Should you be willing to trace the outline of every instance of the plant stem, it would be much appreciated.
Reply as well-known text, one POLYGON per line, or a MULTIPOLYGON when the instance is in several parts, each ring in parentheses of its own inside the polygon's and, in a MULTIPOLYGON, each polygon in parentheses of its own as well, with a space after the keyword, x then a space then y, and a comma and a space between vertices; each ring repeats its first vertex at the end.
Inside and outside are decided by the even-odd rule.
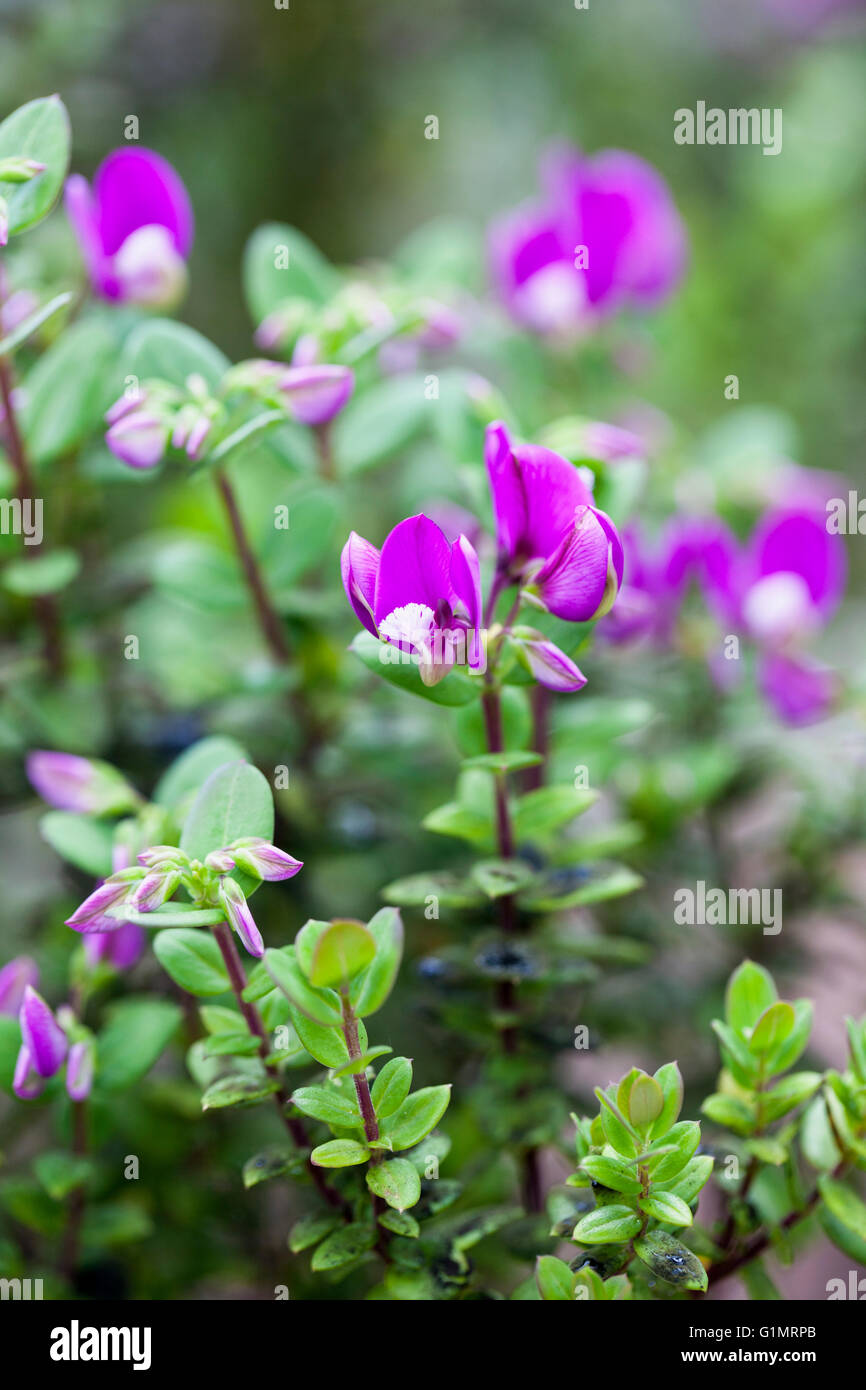
MULTIPOLYGON (((33 475, 15 412, 11 366, 8 357, 0 356, 0 391, 5 419, 5 429, 8 452, 16 477, 18 497, 22 506, 36 501, 33 475)), ((57 678, 63 673, 64 658, 57 602, 52 594, 34 596, 33 605, 37 621, 41 629, 44 658, 51 674, 57 678)), ((24 553, 29 556, 32 549, 25 544, 24 553)))
MULTIPOLYGON (((373 1105, 368 1082, 364 1071, 352 1073, 356 1095, 364 1126, 365 1137, 368 1143, 379 1141, 379 1133, 378 1122, 373 1105)), ((345 993, 342 997, 343 1033, 349 1055, 352 1060, 358 1060, 362 1055, 359 1041, 358 1022, 345 993)), ((382 1161, 382 1150, 374 1149, 371 1156, 371 1163, 375 1164, 382 1161)))
POLYGON ((233 535, 237 554, 254 603, 260 628, 271 653, 278 664, 286 665, 290 658, 290 652, 283 625, 269 597, 255 556, 245 531, 234 491, 224 470, 219 468, 215 470, 216 482, 223 500, 233 535))
MULTIPOLYGON (((712 1285, 728 1277, 759 1256, 771 1245, 772 1233, 766 1230, 757 1233, 738 1251, 732 1253, 717 1263, 711 1266, 708 1272, 708 1284, 712 1285)), ((807 1198, 802 1208, 791 1212, 783 1219, 778 1229, 783 1232, 789 1231, 812 1213, 822 1197, 817 1185, 807 1198)), ((847 1159, 843 1158, 831 1174, 834 1179, 841 1177, 847 1166, 847 1159)))
POLYGON ((331 438, 331 426, 330 421, 314 427, 314 431, 321 467, 321 476, 327 481, 331 482, 336 480, 336 471, 331 438))
POLYGON ((527 791, 538 789, 544 784, 547 757, 549 753, 550 735, 551 691, 543 686, 539 685, 534 687, 530 696, 533 722, 532 749, 542 757, 542 762, 526 769, 524 784, 527 791))
MULTIPOLYGON (((237 1004, 251 1033, 259 1039, 259 1053, 269 1074, 278 1079, 277 1065, 268 1059, 269 1047, 267 1034, 258 1011, 253 1004, 242 999, 248 981, 229 926, 224 922, 211 929, 220 950, 237 1004)), ((274 1095, 274 1100, 282 1121, 297 1147, 308 1150, 311 1146, 305 1127, 301 1121, 286 1112, 291 1098, 281 1083, 274 1095)), ((318 1191, 331 1206, 347 1211, 346 1205, 339 1193, 327 1182, 322 1171, 307 1157, 307 1168, 318 1191)))
MULTIPOLYGON (((78 1265, 80 1236, 86 1202, 85 1184, 81 1182, 70 1195, 67 1211, 67 1219, 61 1256, 61 1268, 66 1278, 71 1281, 78 1265)), ((72 1151, 77 1156, 85 1156, 88 1150, 87 1129, 87 1113, 86 1100, 72 1102, 73 1138, 72 1151)))

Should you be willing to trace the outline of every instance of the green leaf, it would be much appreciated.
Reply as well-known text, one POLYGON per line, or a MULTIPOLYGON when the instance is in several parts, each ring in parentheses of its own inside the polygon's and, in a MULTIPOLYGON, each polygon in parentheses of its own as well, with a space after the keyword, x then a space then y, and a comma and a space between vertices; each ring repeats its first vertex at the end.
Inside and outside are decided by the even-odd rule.
POLYGON ((372 1193, 386 1201, 388 1205, 402 1212, 415 1205, 420 1198, 420 1179, 417 1171, 412 1163, 404 1159, 394 1159, 368 1167, 366 1177, 367 1186, 372 1193))
POLYGON ((536 752, 515 750, 477 755, 463 760, 461 767, 468 769, 479 769, 495 773, 506 773, 521 770, 541 764, 544 759, 536 752))
POLYGON ((845 1185, 827 1174, 822 1174, 818 1179, 818 1188, 829 1212, 842 1226, 859 1240, 866 1242, 866 1204, 845 1185))
POLYGON ((288 224, 266 223, 256 229, 247 242, 243 255, 242 276, 244 293, 251 316, 258 326, 274 308, 290 299, 304 299, 316 304, 325 304, 339 288, 340 277, 315 245, 301 232, 288 224))
POLYGON ((237 1074, 220 1078, 207 1088, 201 1100, 202 1111, 232 1107, 255 1105, 268 1098, 279 1090, 279 1082, 269 1077, 246 1074, 237 1074))
POLYGON ((667 1183, 683 1169, 692 1157, 700 1142, 701 1136, 699 1123, 686 1121, 678 1123, 660 1141, 664 1149, 673 1144, 673 1152, 665 1153, 659 1158, 651 1158, 647 1164, 653 1180, 653 1185, 667 1183))
POLYGON ((226 764, 246 759, 245 749, 235 740, 224 736, 205 737, 193 744, 174 760, 159 780, 154 791, 152 801, 173 811, 190 800, 210 775, 226 764))
POLYGON ((795 1024, 789 1036, 774 1049, 770 1053, 765 1061, 770 1075, 782 1073, 795 1064, 807 1046, 811 1032, 813 1017, 813 1004, 805 999, 794 1001, 795 1024))
POLYGON ((701 1155, 690 1160, 677 1176, 663 1183, 658 1182, 656 1178, 653 1179, 653 1190, 657 1191, 663 1188, 672 1191, 686 1203, 691 1203, 706 1184, 712 1172, 714 1161, 711 1155, 701 1155))
POLYGON ((151 562, 151 577, 157 589, 185 607, 190 607, 201 612, 223 615, 242 612, 249 602, 238 559, 202 537, 183 537, 176 540, 168 540, 153 556, 151 562))
POLYGON ((450 1084, 424 1088, 410 1095, 392 1115, 388 1117, 380 1127, 381 1138, 390 1140, 395 1151, 411 1148, 426 1136, 435 1127, 449 1105, 451 1089, 450 1084))
POLYGON ((521 860, 490 860, 477 863, 472 870, 472 877, 488 898, 493 899, 513 894, 532 880, 535 875, 534 868, 521 860))
POLYGON ((733 1028, 719 1020, 713 1020, 711 1026, 718 1037, 722 1046, 722 1057, 726 1066, 731 1072, 738 1084, 752 1090, 761 1070, 761 1061, 749 1048, 747 1041, 733 1028))
POLYGON ((654 1079, 661 1088, 663 1095, 663 1107, 653 1126, 652 1134, 655 1139, 667 1134, 671 1127, 677 1120, 682 1106, 683 1096, 683 1081, 677 1062, 671 1062, 660 1067, 654 1074, 654 1079))
POLYGON ((315 1272, 322 1272, 339 1268, 355 1262, 375 1245, 375 1231, 368 1222, 348 1224, 330 1235, 317 1248, 312 1258, 311 1269, 315 1272))
POLYGON ((633 1238, 641 1228, 641 1218, 628 1206, 613 1204, 598 1208, 584 1216, 574 1228, 573 1239, 585 1245, 624 1243, 633 1238))
POLYGON ((671 1234, 654 1229, 635 1242, 635 1251, 639 1257, 656 1276, 682 1290, 706 1291, 708 1284, 707 1272, 696 1255, 671 1234))
POLYGON ((322 1213, 313 1213, 302 1218, 294 1224, 289 1233, 288 1244, 292 1253, 298 1253, 317 1244, 342 1223, 339 1214, 324 1212, 322 1213))
POLYGON ((576 788, 562 785, 536 789, 519 797, 514 808, 513 825, 515 839, 519 843, 545 837, 587 810, 596 801, 598 793, 589 788, 576 788))
MULTIPOLYGON (((352 1058, 334 1071, 334 1079, 346 1075, 356 1075, 366 1071, 369 1065, 375 1060, 394 1051, 389 1045, 380 1045, 368 1049, 360 1055, 352 1058)), ((357 1025, 362 1026, 359 1019, 357 1025)))
POLYGON ((387 1000, 396 980, 402 956, 403 944, 403 926, 399 911, 392 907, 381 908, 369 922, 367 928, 375 940, 376 952, 374 959, 364 972, 354 980, 350 990, 350 1003, 358 1018, 366 1017, 377 1011, 387 1000))
POLYGON ((376 942, 369 930, 359 922, 348 920, 339 920, 328 923, 325 931, 319 935, 313 951, 308 974, 311 984, 316 987, 327 987, 348 983, 371 963, 376 953, 376 942))
POLYGON ((292 1103, 306 1115, 336 1127, 354 1128, 361 1125, 362 1121, 356 1100, 347 1094, 342 1094, 331 1088, 320 1086, 310 1086, 297 1089, 292 1094, 292 1103))
POLYGON ((521 894, 520 905, 528 911, 543 912, 560 912, 623 896, 642 887, 644 880, 641 876, 626 866, 601 862, 583 872, 583 880, 578 887, 560 892, 545 890, 543 880, 541 888, 531 888, 528 892, 521 894))
POLYGON ((431 897, 437 898, 440 907, 468 908, 482 905, 484 899, 483 894, 468 880, 461 879, 448 872, 436 873, 422 873, 394 881, 381 890, 381 895, 390 903, 400 906, 425 907, 431 897))
POLYGON ((40 1154, 34 1161, 33 1167, 37 1177, 48 1194, 56 1201, 62 1201, 67 1195, 86 1181, 93 1169, 92 1160, 86 1156, 63 1152, 50 1151, 40 1154))
POLYGON ((688 1205, 674 1193, 669 1191, 656 1191, 638 1200, 638 1205, 649 1216, 663 1223, 682 1227, 691 1225, 693 1220, 691 1211, 688 1205))
POLYGON ((600 1124, 606 1140, 617 1153, 628 1158, 636 1156, 639 1151, 637 1139, 623 1119, 611 1107, 611 1100, 600 1088, 596 1088, 595 1093, 600 1103, 600 1124))
POLYGON ((84 872, 97 878, 107 877, 112 871, 113 826, 103 821, 98 821, 86 815, 64 811, 49 811, 39 819, 39 830, 44 840, 64 859, 84 872))
POLYGON ((379 381, 361 394, 354 396, 336 419, 333 429, 333 445, 339 475, 345 477, 359 473, 400 452, 420 433, 429 420, 431 404, 426 395, 427 385, 424 374, 406 373, 379 381))
POLYGON ((46 303, 39 306, 24 318, 16 327, 0 340, 0 356, 7 356, 64 307, 74 299, 73 291, 68 291, 54 297, 46 303))
POLYGON ((166 999, 138 996, 119 1001, 108 1009, 107 1020, 98 1037, 97 1075, 100 1086, 108 1090, 121 1090, 133 1085, 141 1079, 160 1056, 174 1035, 182 1019, 181 1008, 166 999))
POLYGON ((742 1033, 754 1027, 760 1016, 777 1000, 777 991, 772 977, 765 968, 747 959, 730 977, 726 991, 725 1009, 727 1022, 736 1031, 742 1033))
POLYGON ((299 1169, 304 1167, 303 1159, 298 1150, 283 1146, 272 1146, 244 1162, 242 1173, 244 1188, 249 1189, 261 1183, 287 1174, 296 1175, 299 1169))
POLYGON ((411 1088, 413 1071, 411 1059, 403 1057, 394 1057, 381 1070, 375 1080, 371 1089, 371 1098, 377 1117, 380 1121, 394 1114, 404 1102, 411 1088))
MULTIPOLYGON (((228 846, 239 838, 260 837, 272 843, 274 832, 274 811, 271 787, 260 771, 249 763, 238 761, 222 765, 207 778, 193 803, 183 828, 180 848, 190 857, 204 861, 209 852, 228 846)), ((246 892, 245 875, 240 881, 246 892)))
POLYGON ((826 1206, 820 1205, 818 1212, 818 1221, 826 1235, 835 1246, 859 1265, 866 1265, 866 1239, 859 1236, 841 1221, 826 1207, 826 1206))
POLYGON ((200 997, 215 996, 231 989, 230 981, 217 943, 209 933, 193 928, 172 928, 158 932, 153 942, 154 953, 172 980, 188 992, 200 997))
POLYGON ((640 1073, 635 1079, 631 1087, 628 1098, 628 1118, 633 1126, 644 1134, 648 1133, 664 1109, 664 1097, 660 1084, 645 1073, 640 1073))
POLYGON ((593 1180, 610 1189, 630 1195, 636 1195, 642 1191, 642 1185, 633 1167, 621 1159, 602 1155, 591 1155, 584 1158, 580 1166, 593 1180))
POLYGON ((389 1209, 378 1215, 378 1224, 393 1233, 406 1238, 417 1238, 420 1234, 420 1226, 417 1220, 408 1213, 389 1209))
POLYGON ((14 561, 5 567, 0 578, 2 585, 8 592, 21 596, 35 596, 56 593, 69 585, 80 572, 81 562, 76 552, 68 549, 57 549, 45 554, 14 561))
POLYGON ((349 648, 369 671, 379 676, 398 688, 442 706, 462 706, 478 697, 478 685, 461 671, 455 669, 433 686, 426 686, 420 677, 418 658, 402 652, 394 646, 380 641, 369 632, 363 630, 355 636, 349 648))
POLYGON ((536 1262, 535 1276, 537 1287, 542 1299, 546 1301, 572 1301, 575 1283, 575 1275, 565 1262, 553 1256, 539 1256, 536 1262))
MULTIPOLYGON (((314 1021, 292 1005, 291 1017, 301 1043, 307 1052, 322 1065, 331 1069, 342 1068, 349 1060, 348 1048, 339 1026, 324 1026, 314 1021)), ((367 1036, 363 1023, 359 1022, 359 1043, 362 1049, 366 1048, 367 1036)))
POLYGON ((201 909, 190 903, 172 901, 163 907, 149 912, 139 912, 121 903, 107 910, 107 915, 121 922, 127 921, 155 931, 165 928, 189 928, 219 926, 225 919, 224 913, 218 909, 201 909))
POLYGON ((427 814, 422 821, 423 828, 434 833, 441 834, 464 840, 483 849, 491 849, 493 838, 493 825, 491 817, 472 807, 456 802, 446 803, 427 814))
POLYGON ((141 384, 150 380, 163 380, 183 390, 190 375, 201 375, 210 391, 215 391, 230 365, 229 359, 211 342, 191 327, 166 318, 150 318, 140 324, 129 337, 123 355, 123 374, 136 376, 141 384))
POLYGON ((338 1168, 358 1165, 367 1161, 370 1155, 370 1151, 367 1145, 357 1140, 343 1138, 331 1140, 315 1148, 311 1154, 311 1160, 316 1166, 332 1168, 338 1168))
POLYGON ((768 1053, 781 1044, 789 1037, 795 1025, 796 1017, 792 1004, 780 1001, 769 1006, 761 1015, 756 1023, 749 1039, 749 1050, 755 1054, 768 1053))
POLYGON ((810 1105, 803 1116, 800 1139, 803 1152, 808 1162, 816 1169, 831 1171, 840 1163, 841 1155, 829 1119, 824 1096, 819 1096, 810 1105))
POLYGON ((7 204, 8 234, 12 236, 38 223, 50 211, 62 189, 69 163, 71 134, 68 113, 59 95, 31 100, 11 113, 0 125, 0 159, 19 157, 33 160, 46 165, 45 170, 24 183, 13 185, 4 182, 0 188, 7 204))
POLYGON ((802 1072, 790 1075, 778 1083, 763 1095, 761 1103, 764 1121, 770 1123, 780 1118, 813 1096, 823 1081, 823 1074, 816 1072, 802 1072))
POLYGON ((267 950, 263 959, 267 971, 274 983, 288 998, 291 1004, 314 1022, 327 1027, 342 1026, 342 1016, 339 997, 332 989, 318 989, 310 985, 297 962, 294 947, 267 950))
POLYGON ((717 1093, 706 1098, 701 1107, 702 1113, 715 1122, 741 1135, 749 1135, 754 1127, 754 1117, 752 1112, 742 1101, 727 1095, 717 1093))
POLYGON ((69 325, 62 334, 37 360, 24 379, 24 399, 19 418, 31 458, 37 464, 43 464, 72 451, 93 431, 104 428, 103 415, 117 390, 110 374, 116 362, 117 346, 114 332, 105 320, 85 318, 69 325))

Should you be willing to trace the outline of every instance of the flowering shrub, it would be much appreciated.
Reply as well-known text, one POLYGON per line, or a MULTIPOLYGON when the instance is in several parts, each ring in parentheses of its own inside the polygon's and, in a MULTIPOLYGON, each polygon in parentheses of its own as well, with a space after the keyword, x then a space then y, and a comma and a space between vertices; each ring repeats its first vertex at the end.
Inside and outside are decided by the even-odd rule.
MULTIPOLYGON (((631 152, 555 150, 544 163, 542 200, 495 220, 488 234, 490 285, 404 251, 391 265, 339 270, 296 228, 268 223, 247 241, 242 277, 256 355, 237 362, 175 317, 192 271, 193 210, 180 172, 139 145, 109 152, 90 183, 69 169, 71 131, 61 100, 34 100, 0 124, 3 245, 0 378, 8 531, 2 574, 13 638, 0 706, 36 889, 20 954, 12 931, 0 959, 0 1080, 9 1097, 10 1161, 0 1180, 0 1275, 36 1268, 55 1296, 84 1294, 112 1269, 140 1297, 173 1297, 196 1281, 347 1299, 661 1300, 700 1297, 737 1275, 756 1299, 777 1297, 766 1257, 795 1231, 821 1231, 850 1260, 866 1255, 866 1020, 848 1019, 846 1070, 834 1070, 811 1041, 812 1003, 781 1000, 767 965, 782 918, 762 916, 762 889, 739 884, 721 822, 733 805, 786 770, 784 737, 851 704, 851 690, 817 650, 845 595, 845 542, 826 527, 821 479, 764 448, 762 470, 694 462, 649 415, 602 420, 585 384, 571 414, 550 386, 567 352, 618 380, 609 324, 658 309, 680 286, 689 263, 684 220, 662 175, 631 152), (691 921, 674 917, 670 881, 695 872, 746 898, 698 968, 689 961, 691 921), (516 360, 540 363, 534 399, 521 409, 508 391, 516 360), (51 216, 68 260, 26 249, 30 229, 51 216), (776 719, 758 758, 747 734, 776 719)), ((782 834, 776 890, 822 902, 826 852, 844 842, 858 814, 814 787, 782 834)))

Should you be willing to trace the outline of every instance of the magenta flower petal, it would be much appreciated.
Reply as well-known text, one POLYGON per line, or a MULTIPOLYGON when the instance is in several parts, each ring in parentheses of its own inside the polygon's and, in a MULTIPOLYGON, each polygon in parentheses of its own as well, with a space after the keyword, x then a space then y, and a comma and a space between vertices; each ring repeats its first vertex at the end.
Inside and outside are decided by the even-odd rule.
POLYGON ((480 625, 482 613, 482 602, 480 564, 476 551, 467 538, 462 534, 453 544, 451 550, 451 579, 454 591, 462 606, 473 634, 468 664, 473 667, 480 667, 482 660, 480 637, 480 625))
POLYGON ((777 651, 767 651, 761 655, 758 666, 758 684, 765 697, 784 722, 791 725, 804 725, 823 718, 830 712, 837 696, 839 685, 838 676, 829 668, 798 655, 793 656, 777 651))
POLYGON ((547 610, 568 621, 588 621, 599 615, 608 585, 610 546, 606 530, 592 507, 580 508, 576 519, 554 552, 532 578, 531 591, 536 593, 547 610))
POLYGON ((572 660, 552 642, 547 640, 521 640, 520 645, 521 655, 531 673, 539 683, 550 689, 561 692, 571 692, 581 689, 586 683, 586 679, 572 660))
POLYGON ((337 365, 311 365, 300 367, 290 367, 283 372, 277 384, 291 415, 302 424, 313 426, 327 423, 344 407, 354 390, 354 374, 350 368, 337 365))
POLYGON ((129 236, 142 227, 157 225, 166 228, 178 253, 184 258, 188 256, 193 240, 193 213, 185 185, 171 164, 154 151, 137 146, 116 150, 105 159, 94 175, 93 189, 98 231, 105 255, 114 256, 129 236))
POLYGON ((110 908, 125 900, 134 886, 135 880, 118 880, 110 878, 99 885, 64 923, 80 933, 115 931, 121 926, 121 920, 107 915, 110 908))
POLYGON ((21 1099, 32 1099, 40 1095, 44 1087, 44 1080, 34 1068, 31 1055, 26 1045, 22 1043, 17 1056, 13 1080, 13 1091, 21 1099))
POLYGON ((510 564, 517 554, 527 528, 527 500, 508 429, 501 421, 488 425, 485 436, 485 460, 490 488, 496 529, 498 554, 501 562, 510 564))
POLYGON ((31 986, 27 986, 19 1014, 23 1042, 29 1054, 36 1072, 43 1078, 51 1077, 59 1070, 67 1054, 68 1044, 66 1035, 56 1020, 50 1008, 42 998, 31 986))
POLYGON ((39 979, 39 968, 34 960, 26 956, 21 956, 11 960, 0 971, 0 1015, 17 1016, 23 1001, 25 990, 29 986, 35 989, 39 979))
POLYGON ((346 594, 356 616, 365 628, 374 635, 378 635, 373 615, 376 585, 380 562, 380 550, 352 531, 343 549, 341 557, 341 573, 346 594))
POLYGON ((435 615, 441 600, 449 600, 453 593, 451 579, 451 549, 444 534, 436 524, 423 515, 408 518, 397 525, 386 539, 381 552, 374 604, 374 616, 377 627, 381 627, 382 621, 397 610, 409 605, 423 605, 435 615))

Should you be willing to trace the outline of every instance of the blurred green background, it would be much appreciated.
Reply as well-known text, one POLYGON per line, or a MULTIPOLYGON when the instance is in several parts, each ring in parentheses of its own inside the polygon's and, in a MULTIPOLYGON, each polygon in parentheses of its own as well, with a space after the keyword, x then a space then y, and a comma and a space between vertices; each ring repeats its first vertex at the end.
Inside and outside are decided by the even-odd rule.
POLYGON ((861 212, 866 168, 866 67, 859 0, 814 27, 794 23, 794 16, 828 7, 817 0, 592 0, 584 11, 565 0, 440 0, 417 7, 395 0, 293 0, 282 10, 270 0, 1 0, 0 76, 6 110, 53 86, 63 94, 74 122, 74 168, 89 174, 108 150, 122 142, 124 116, 138 115, 141 143, 157 148, 176 164, 191 189, 198 224, 186 318, 233 354, 248 352, 250 328, 239 289, 238 262, 246 237, 266 217, 301 226, 338 263, 387 255, 410 230, 436 216, 456 217, 476 225, 533 193, 537 160, 547 140, 568 136, 589 151, 614 145, 634 150, 657 165, 669 180, 693 238, 693 267, 684 290, 648 330, 640 393, 690 428, 702 428, 724 412, 723 378, 738 374, 741 403, 769 403, 793 412, 801 434, 798 462, 857 474, 865 408, 861 387, 866 293, 861 212), (783 108, 783 155, 766 158, 757 147, 675 146, 673 112, 700 99, 715 105, 783 108), (439 118, 439 141, 424 139, 425 116, 439 118))

